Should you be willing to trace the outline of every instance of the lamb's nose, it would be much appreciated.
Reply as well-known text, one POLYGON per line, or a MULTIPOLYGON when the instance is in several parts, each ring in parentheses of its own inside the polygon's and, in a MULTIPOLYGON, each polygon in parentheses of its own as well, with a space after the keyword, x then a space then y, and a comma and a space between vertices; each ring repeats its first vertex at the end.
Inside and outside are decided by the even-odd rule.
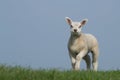
POLYGON ((74 32, 77 32, 77 29, 74 29, 74 32))

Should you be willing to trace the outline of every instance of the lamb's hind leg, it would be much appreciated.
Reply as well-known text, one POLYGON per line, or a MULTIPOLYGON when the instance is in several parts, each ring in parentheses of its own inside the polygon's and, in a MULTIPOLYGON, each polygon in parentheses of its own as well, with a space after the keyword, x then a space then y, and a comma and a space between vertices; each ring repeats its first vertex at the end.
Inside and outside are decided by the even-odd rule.
POLYGON ((91 60, 89 55, 88 54, 82 58, 85 60, 87 66, 87 70, 90 70, 91 64, 91 60))
POLYGON ((94 47, 96 48, 93 48, 92 53, 92 60, 93 70, 96 71, 97 71, 98 65, 98 60, 99 52, 98 47, 94 47))

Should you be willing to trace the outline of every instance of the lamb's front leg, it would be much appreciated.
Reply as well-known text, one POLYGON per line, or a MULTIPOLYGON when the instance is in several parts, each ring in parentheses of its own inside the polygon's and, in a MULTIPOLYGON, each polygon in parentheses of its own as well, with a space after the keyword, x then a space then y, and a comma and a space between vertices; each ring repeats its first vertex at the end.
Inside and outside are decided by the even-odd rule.
POLYGON ((76 61, 74 53, 69 52, 69 54, 71 61, 72 69, 75 70, 75 67, 76 61))
POLYGON ((80 68, 80 63, 83 57, 86 55, 87 51, 86 50, 82 50, 76 57, 76 59, 75 70, 79 70, 80 68))
POLYGON ((74 71, 75 69, 76 60, 72 55, 71 57, 71 64, 74 71))

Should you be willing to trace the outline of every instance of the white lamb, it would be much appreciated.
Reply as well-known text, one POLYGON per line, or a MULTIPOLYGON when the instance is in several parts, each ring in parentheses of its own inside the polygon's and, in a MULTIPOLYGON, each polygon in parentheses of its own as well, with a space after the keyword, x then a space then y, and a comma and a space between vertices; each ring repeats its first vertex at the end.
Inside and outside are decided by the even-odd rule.
POLYGON ((71 35, 69 39, 68 46, 69 53, 72 65, 73 70, 79 70, 80 66, 80 63, 82 59, 84 59, 86 63, 88 71, 90 68, 91 64, 91 60, 89 55, 88 54, 90 51, 92 54, 92 60, 93 70, 96 71, 97 71, 98 65, 98 61, 99 51, 97 39, 92 35, 90 34, 85 34, 81 32, 82 27, 85 25, 88 20, 86 19, 85 19, 80 22, 74 22, 68 17, 66 17, 66 20, 70 27, 71 31, 71 35))

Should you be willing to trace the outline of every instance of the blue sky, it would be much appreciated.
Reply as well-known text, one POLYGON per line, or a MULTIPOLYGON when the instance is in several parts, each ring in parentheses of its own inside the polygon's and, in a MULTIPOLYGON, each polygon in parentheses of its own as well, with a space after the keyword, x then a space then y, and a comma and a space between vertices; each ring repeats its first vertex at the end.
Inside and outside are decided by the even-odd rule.
MULTIPOLYGON (((71 18, 76 21, 79 21, 85 18, 88 18, 88 23, 84 26, 83 31, 83 32, 88 33, 90 33, 96 36, 99 42, 100 49, 99 64, 99 70, 103 70, 120 69, 120 63, 119 65, 120 55, 119 51, 120 49, 120 36, 119 38, 120 30, 120 9, 119 11, 120 5, 119 6, 120 0, 114 0, 116 1, 110 0, 91 0, 93 1, 87 0, 58 0, 60 1, 54 0, 0 0, 0 64, 12 65, 12 66, 16 65, 20 65, 24 67, 31 66, 29 67, 36 68, 54 68, 67 69, 71 69, 71 65, 67 49, 67 42, 70 35, 69 27, 65 21, 65 17, 67 16, 71 18)), ((82 69, 84 69, 85 65, 84 61, 82 61, 81 66, 82 69)))

